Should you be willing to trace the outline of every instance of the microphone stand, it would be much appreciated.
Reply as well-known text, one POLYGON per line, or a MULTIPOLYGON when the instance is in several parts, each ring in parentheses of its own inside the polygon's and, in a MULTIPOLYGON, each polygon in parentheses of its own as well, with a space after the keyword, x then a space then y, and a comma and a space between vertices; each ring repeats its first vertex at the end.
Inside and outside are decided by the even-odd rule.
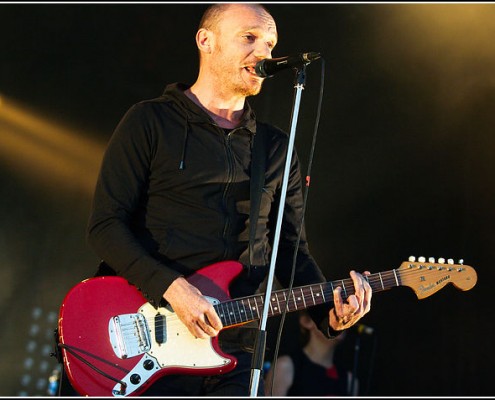
POLYGON ((357 337, 356 335, 354 350, 354 359, 351 386, 349 395, 352 396, 357 396, 358 394, 359 393, 354 393, 355 391, 355 386, 357 381, 358 365, 359 360, 360 344, 360 333, 359 331, 357 337))
POLYGON ((275 267, 278 250, 278 246, 287 189, 291 162, 295 139, 295 135, 300 105, 301 94, 305 84, 306 74, 306 65, 304 64, 301 69, 297 69, 294 102, 291 120, 290 134, 283 179, 281 191, 281 197, 279 206, 273 246, 267 283, 262 317, 260 320, 260 327, 257 333, 251 367, 251 397, 256 397, 258 392, 260 376, 264 361, 264 357, 266 346, 266 324, 268 316, 275 267))

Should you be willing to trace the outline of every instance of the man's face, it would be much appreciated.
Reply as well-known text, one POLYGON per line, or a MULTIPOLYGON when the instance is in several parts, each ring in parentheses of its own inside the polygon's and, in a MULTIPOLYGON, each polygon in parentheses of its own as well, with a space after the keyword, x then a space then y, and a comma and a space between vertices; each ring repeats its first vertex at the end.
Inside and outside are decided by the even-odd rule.
POLYGON ((244 4, 235 4, 224 12, 214 34, 215 38, 209 70, 216 76, 217 84, 229 95, 251 96, 259 93, 263 79, 257 76, 254 71, 254 67, 257 62, 265 58, 271 58, 271 53, 277 42, 277 34, 276 25, 272 17, 261 8, 244 4))

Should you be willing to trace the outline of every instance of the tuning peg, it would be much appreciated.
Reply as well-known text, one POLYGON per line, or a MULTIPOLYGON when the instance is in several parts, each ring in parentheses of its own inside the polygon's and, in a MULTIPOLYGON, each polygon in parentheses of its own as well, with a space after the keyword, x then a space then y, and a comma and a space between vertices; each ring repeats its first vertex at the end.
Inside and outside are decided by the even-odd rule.
POLYGON ((448 264, 454 264, 454 263, 453 259, 449 258, 448 260, 448 264))
POLYGON ((435 263, 435 258, 433 257, 429 257, 428 262, 431 263, 435 263))
POLYGON ((438 259, 438 263, 444 264, 445 262, 445 258, 442 257, 438 259))
POLYGON ((408 260, 411 262, 415 262, 416 261, 416 257, 414 256, 410 256, 408 260))
POLYGON ((463 265, 464 261, 463 259, 459 259, 458 263, 461 265, 463 265))
POLYGON ((418 261, 422 263, 424 263, 426 259, 424 259, 426 258, 422 256, 418 258, 418 261))

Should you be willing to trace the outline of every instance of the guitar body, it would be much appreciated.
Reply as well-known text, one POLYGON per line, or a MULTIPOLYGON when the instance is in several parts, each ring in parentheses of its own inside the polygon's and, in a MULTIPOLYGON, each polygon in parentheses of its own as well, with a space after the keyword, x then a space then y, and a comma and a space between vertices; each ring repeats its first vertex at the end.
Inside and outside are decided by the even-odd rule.
MULTIPOLYGON (((171 308, 154 308, 143 296, 138 289, 122 277, 108 276, 87 279, 73 287, 65 297, 60 310, 58 328, 63 360, 68 377, 74 389, 81 395, 96 396, 132 396, 139 395, 158 379, 166 375, 175 373, 205 375, 210 375, 228 372, 235 367, 237 360, 221 351, 217 337, 209 339, 196 339, 179 320, 171 308)), ((232 260, 211 265, 188 277, 189 282, 200 289, 213 303, 230 299, 229 285, 242 270, 242 265, 232 260)))

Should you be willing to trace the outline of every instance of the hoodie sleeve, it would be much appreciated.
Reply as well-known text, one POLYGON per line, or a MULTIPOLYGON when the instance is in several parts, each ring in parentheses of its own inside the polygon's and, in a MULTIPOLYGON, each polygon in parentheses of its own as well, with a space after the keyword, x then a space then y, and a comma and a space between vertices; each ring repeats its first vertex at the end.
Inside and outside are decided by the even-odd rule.
POLYGON ((96 185, 87 231, 87 242, 98 256, 121 276, 138 287, 154 306, 158 306, 166 289, 180 274, 164 265, 150 255, 133 234, 130 228, 131 218, 143 194, 147 189, 147 183, 153 151, 153 140, 150 126, 152 117, 143 105, 137 104, 130 108, 119 123, 111 137, 104 155, 96 185))

